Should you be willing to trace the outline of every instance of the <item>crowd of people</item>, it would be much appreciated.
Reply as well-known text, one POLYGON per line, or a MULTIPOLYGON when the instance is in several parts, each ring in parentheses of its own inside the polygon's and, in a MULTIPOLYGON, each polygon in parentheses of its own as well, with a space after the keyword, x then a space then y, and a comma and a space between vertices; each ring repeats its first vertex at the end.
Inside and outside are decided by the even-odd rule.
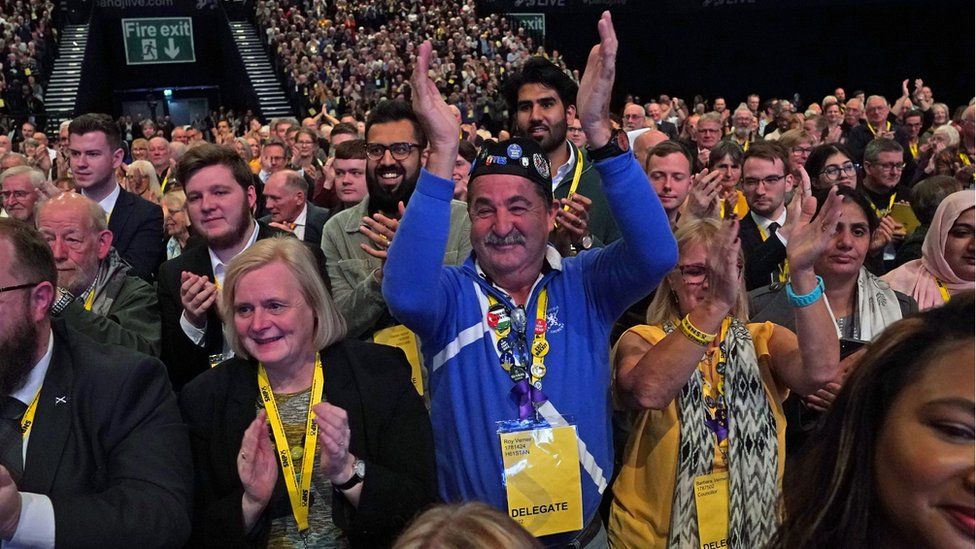
POLYGON ((618 41, 608 12, 598 22, 600 38, 578 78, 551 56, 530 56, 532 41, 506 34, 486 65, 467 64, 508 27, 493 19, 484 46, 468 26, 484 27, 467 3, 453 13, 425 4, 289 6, 266 0, 256 6, 272 44, 298 77, 311 75, 339 101, 301 120, 215 112, 207 127, 85 113, 63 123, 53 148, 25 121, 23 143, 0 142, 0 306, 0 537, 5 547, 66 545, 396 547, 656 547, 973 546, 975 197, 973 187, 974 105, 942 109, 922 81, 892 104, 880 95, 846 97, 841 88, 814 106, 750 96, 732 110, 721 97, 705 106, 668 97, 610 112, 618 41), (497 130, 458 103, 468 100, 496 102, 497 130), (424 17, 441 30, 429 41, 407 29, 424 17), (368 79, 388 83, 358 95, 352 89, 368 79), (374 74, 345 75, 357 59, 374 74))
POLYGON ((14 131, 13 138, 18 142, 30 137, 16 131, 18 123, 25 121, 43 125, 45 117, 44 100, 44 88, 50 75, 56 51, 57 31, 52 23, 55 8, 55 4, 49 0, 16 0, 4 3, 0 11, 0 83, 0 129, 5 133, 14 131))

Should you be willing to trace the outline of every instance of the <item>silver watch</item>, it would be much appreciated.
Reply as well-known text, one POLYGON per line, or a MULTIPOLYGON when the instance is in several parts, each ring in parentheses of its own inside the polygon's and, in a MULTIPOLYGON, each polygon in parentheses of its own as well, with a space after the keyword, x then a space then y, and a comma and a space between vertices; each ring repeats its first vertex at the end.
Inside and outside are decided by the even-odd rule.
POLYGON ((61 296, 58 300, 51 305, 50 312, 53 316, 58 316, 74 301, 75 297, 70 292, 63 288, 58 288, 61 296))

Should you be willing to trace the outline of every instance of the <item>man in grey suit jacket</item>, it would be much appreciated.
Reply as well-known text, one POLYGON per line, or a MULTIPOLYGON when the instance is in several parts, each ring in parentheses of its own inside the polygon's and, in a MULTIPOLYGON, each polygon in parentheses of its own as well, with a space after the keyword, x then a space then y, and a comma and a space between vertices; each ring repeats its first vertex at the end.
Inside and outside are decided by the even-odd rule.
POLYGON ((309 191, 307 180, 294 170, 283 170, 274 173, 266 181, 263 194, 268 215, 259 219, 273 227, 293 233, 300 239, 317 247, 321 242, 323 227, 329 216, 329 209, 319 207, 308 201, 309 191))
POLYGON ((10 259, 0 266, 0 307, 6 313, 0 317, 0 541, 19 547, 134 546, 179 547, 187 540, 190 530, 193 471, 187 432, 164 368, 157 359, 118 346, 100 344, 66 326, 62 320, 51 321, 49 309, 55 299, 58 274, 51 250, 36 230, 18 221, 0 218, 0 256, 10 259))

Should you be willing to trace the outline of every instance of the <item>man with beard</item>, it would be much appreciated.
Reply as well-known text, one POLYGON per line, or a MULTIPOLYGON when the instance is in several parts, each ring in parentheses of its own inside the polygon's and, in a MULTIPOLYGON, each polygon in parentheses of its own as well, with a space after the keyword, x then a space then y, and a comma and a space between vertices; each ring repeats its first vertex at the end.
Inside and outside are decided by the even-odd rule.
POLYGON ((852 160, 856 163, 861 163, 864 159, 865 149, 868 143, 877 138, 894 139, 897 131, 901 137, 901 129, 889 119, 890 109, 888 102, 882 95, 871 95, 865 103, 865 113, 866 123, 853 127, 848 134, 846 144, 852 155, 852 160))
POLYGON ((540 144, 552 167, 553 196, 558 200, 569 199, 574 193, 590 198, 588 229, 590 238, 581 238, 575 247, 585 249, 590 247, 606 245, 621 237, 602 189, 600 175, 582 150, 567 140, 567 125, 576 115, 577 83, 545 57, 532 57, 523 64, 521 70, 510 75, 503 88, 509 111, 514 114, 515 129, 519 135, 531 138, 540 144))
POLYGON ((157 359, 117 346, 97 343, 63 321, 51 318, 49 310, 56 298, 58 275, 50 248, 33 228, 16 220, 0 219, 0 324, 0 541, 5 547, 104 546, 181 546, 189 537, 193 472, 188 436, 163 366, 157 359))
MULTIPOLYGON (((202 238, 204 245, 193 246, 160 267, 158 293, 162 322, 163 348, 162 357, 169 370, 174 387, 178 390, 197 374, 233 355, 223 336, 217 303, 226 268, 232 259, 259 239, 286 233, 257 222, 251 214, 257 199, 253 175, 245 162, 233 149, 211 144, 200 144, 187 151, 176 166, 175 177, 184 184, 187 212, 194 228, 202 238)), ((321 272, 325 280, 324 262, 317 247, 309 247, 316 252, 321 272)))
MULTIPOLYGON (((366 128, 366 178, 368 194, 361 202, 334 215, 325 225, 321 244, 332 286, 332 293, 336 306, 345 318, 349 337, 371 338, 376 331, 397 324, 389 312, 381 291, 387 248, 393 239, 402 210, 408 203, 416 185, 427 140, 409 103, 397 100, 380 102, 371 112, 366 128)), ((458 265, 466 259, 471 249, 469 235, 470 226, 464 202, 453 201, 451 207, 451 232, 443 260, 445 264, 458 265)))
POLYGON ((744 152, 748 150, 752 142, 755 141, 754 131, 756 127, 756 119, 751 110, 746 107, 739 107, 734 112, 732 116, 732 127, 731 131, 725 140, 730 141, 738 145, 744 152))
POLYGON ((165 256, 163 241, 163 214, 159 206, 121 188, 116 179, 116 169, 121 165, 124 153, 121 147, 121 137, 117 123, 105 114, 86 114, 73 119, 68 127, 69 141, 68 148, 71 170, 76 187, 81 193, 98 203, 109 217, 108 229, 113 233, 113 243, 120 256, 132 266, 132 273, 149 282, 153 281, 154 274, 165 256))
POLYGON ((40 171, 27 166, 18 166, 3 171, 0 175, 0 198, 2 198, 2 207, 8 216, 30 224, 34 224, 35 205, 45 199, 46 181, 44 174, 40 171))
POLYGON ((89 199, 76 193, 63 193, 40 205, 37 215, 37 226, 52 251, 58 272, 57 298, 51 312, 54 317, 64 319, 67 325, 101 343, 120 345, 147 354, 159 356, 161 344, 161 328, 157 296, 151 285, 129 273, 130 269, 112 246, 112 234, 107 228, 105 215, 100 206, 89 199))

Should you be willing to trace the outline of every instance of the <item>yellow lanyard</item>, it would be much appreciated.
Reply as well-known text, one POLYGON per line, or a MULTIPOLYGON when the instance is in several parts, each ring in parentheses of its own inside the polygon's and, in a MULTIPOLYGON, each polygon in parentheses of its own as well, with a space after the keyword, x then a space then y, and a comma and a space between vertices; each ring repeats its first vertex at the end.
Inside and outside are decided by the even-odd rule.
MULTIPOLYGON (((785 259, 779 266, 778 282, 781 284, 785 284, 789 278, 789 266, 788 259, 785 259)), ((769 238, 769 234, 764 230, 762 226, 757 223, 757 227, 760 233, 761 239, 764 243, 769 238)))
POLYGON ((22 438, 26 440, 32 427, 35 414, 39 398, 40 391, 39 389, 34 398, 26 410, 21 421, 22 438))
POLYGON ((94 287, 89 293, 85 300, 84 307, 86 311, 91 311, 95 297, 95 292, 94 287))
POLYGON ((258 378, 261 399, 264 404, 272 430, 293 513, 300 533, 308 529, 309 499, 317 437, 317 425, 314 420, 313 406, 322 400, 324 381, 321 361, 317 353, 309 401, 304 441, 303 461, 301 472, 300 487, 293 467, 292 456, 267 374, 263 366, 259 363, 258 378))
POLYGON ((718 364, 725 363, 726 359, 721 350, 721 345, 724 341, 731 323, 731 317, 726 317, 723 321, 721 329, 716 339, 718 346, 709 350, 699 363, 699 369, 702 374, 703 384, 702 386, 706 409, 706 418, 710 420, 709 427, 715 436, 714 440, 716 454, 722 458, 722 463, 727 466, 728 460, 728 414, 718 414, 720 408, 726 408, 724 385, 725 368, 717 368, 718 364), (717 353, 716 367, 712 368, 714 354, 717 353), (724 428, 724 434, 720 436, 719 431, 724 428))
POLYGON ((165 194, 166 188, 168 184, 169 177, 169 173, 167 173, 166 178, 165 176, 163 180, 161 183, 160 188, 162 193, 165 194))
MULTIPOLYGON (((877 132, 873 126, 869 123, 867 123, 867 127, 874 137, 877 137, 877 132)), ((890 122, 886 122, 885 131, 889 131, 891 127, 891 126, 890 122)))
POLYGON ((935 281, 938 286, 942 299, 947 303, 950 301, 950 296, 949 292, 947 288, 943 282, 937 278, 935 278, 935 281))
POLYGON ((916 143, 909 143, 909 147, 912 158, 918 160, 919 148, 917 141, 916 143))
POLYGON ((963 152, 959 152, 959 157, 962 162, 964 166, 968 166, 972 165, 972 162, 967 154, 963 152))
MULTIPOLYGON (((546 339, 547 325, 546 317, 547 305, 547 289, 543 289, 538 296, 536 317, 533 327, 534 335, 530 350, 533 357, 530 372, 532 385, 540 381, 546 375, 546 367, 544 363, 544 357, 548 354, 550 347, 546 339)), ((494 296, 488 294, 489 309, 500 303, 494 296)), ((494 328, 501 339, 508 336, 508 330, 494 328)))
MULTIPOLYGON (((576 192, 580 182, 583 165, 583 161, 582 154, 579 148, 574 145, 571 145, 574 151, 576 162, 574 173, 570 188, 567 197, 570 200, 576 192)), ((564 207, 564 211, 569 211, 570 207, 568 205, 564 207)))
POLYGON ((893 193, 890 198, 889 203, 886 209, 879 210, 872 200, 869 199, 869 203, 871 207, 876 214, 879 220, 887 216, 891 211, 893 207, 896 197, 896 193, 893 193))

